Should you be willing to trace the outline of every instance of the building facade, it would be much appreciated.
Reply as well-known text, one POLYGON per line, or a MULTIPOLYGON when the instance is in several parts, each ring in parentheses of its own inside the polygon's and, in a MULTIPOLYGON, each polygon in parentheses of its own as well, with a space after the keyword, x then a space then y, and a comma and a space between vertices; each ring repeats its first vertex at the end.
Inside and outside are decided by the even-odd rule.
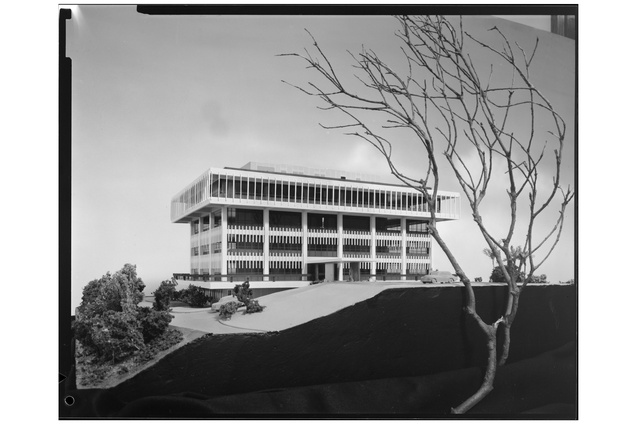
MULTIPOLYGON (((235 283, 249 279, 253 288, 276 288, 297 287, 316 280, 335 281, 388 279, 392 280, 411 280, 431 270, 431 238, 426 227, 430 213, 421 193, 411 188, 375 181, 374 177, 336 171, 250 162, 241 168, 211 168, 173 197, 171 204, 171 219, 173 223, 188 223, 190 228, 190 273, 175 274, 178 280, 196 280, 210 282, 211 289, 231 288, 235 283)), ((460 219, 460 201, 458 193, 438 191, 436 221, 460 219)))

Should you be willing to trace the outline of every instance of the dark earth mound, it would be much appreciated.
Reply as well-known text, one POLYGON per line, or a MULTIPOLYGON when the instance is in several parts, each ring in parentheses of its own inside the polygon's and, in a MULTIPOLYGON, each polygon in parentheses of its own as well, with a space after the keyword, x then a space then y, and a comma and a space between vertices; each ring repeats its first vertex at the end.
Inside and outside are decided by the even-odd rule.
MULTIPOLYGON (((261 334, 207 335, 170 354, 153 366, 114 388, 106 390, 77 390, 71 385, 63 392, 79 400, 71 407, 62 407, 61 416, 82 417, 111 416, 144 417, 209 417, 214 416, 269 417, 312 416, 333 417, 437 417, 445 414, 480 385, 487 352, 479 330, 462 312, 464 291, 461 287, 431 288, 388 289, 375 297, 330 315, 284 331, 261 334)), ((574 286, 529 286, 523 295, 518 317, 512 329, 512 343, 509 364, 499 370, 494 392, 472 411, 473 415, 540 415, 574 418, 576 398, 576 307, 574 286)), ((475 287, 479 314, 489 321, 496 320, 506 298, 506 287, 475 287)))

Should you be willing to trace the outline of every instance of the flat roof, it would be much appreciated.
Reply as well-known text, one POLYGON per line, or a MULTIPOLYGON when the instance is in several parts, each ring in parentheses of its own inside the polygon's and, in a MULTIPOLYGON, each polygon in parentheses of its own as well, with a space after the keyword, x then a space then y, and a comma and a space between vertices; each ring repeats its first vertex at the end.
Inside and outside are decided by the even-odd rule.
MULTIPOLYGON (((256 170, 243 168, 229 167, 223 167, 226 169, 236 171, 244 171, 258 173, 263 173, 277 175, 299 177, 311 179, 318 179, 334 181, 341 182, 353 182, 357 183, 381 185, 387 186, 405 188, 409 188, 404 184, 392 183, 388 183, 379 181, 369 180, 363 180, 343 178, 338 178, 314 175, 301 174, 282 172, 262 170, 256 170)), ((431 187, 427 187, 427 189, 432 189, 431 187)), ((446 192, 441 190, 438 192, 446 192)))

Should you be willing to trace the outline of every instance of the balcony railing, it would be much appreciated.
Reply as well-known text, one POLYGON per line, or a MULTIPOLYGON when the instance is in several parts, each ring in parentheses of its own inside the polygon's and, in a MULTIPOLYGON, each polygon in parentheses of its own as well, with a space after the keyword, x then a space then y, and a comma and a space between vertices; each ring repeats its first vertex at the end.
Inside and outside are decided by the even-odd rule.
MULTIPOLYGON (((307 281, 314 275, 310 274, 273 274, 269 275, 257 274, 225 274, 227 275, 215 274, 212 275, 206 274, 173 273, 173 277, 178 280, 198 282, 221 282, 224 277, 227 282, 240 283, 247 280, 250 282, 260 282, 264 281, 271 282, 294 281, 307 281)), ((400 280, 411 281, 419 281, 421 276, 426 273, 415 274, 411 273, 406 274, 396 273, 389 273, 377 272, 376 277, 376 281, 396 281, 400 280)), ((368 280, 372 275, 368 272, 362 272, 361 277, 362 281, 368 280)), ((208 288, 201 288, 205 290, 208 288)))
POLYGON ((236 282, 240 283, 247 280, 257 282, 266 281, 270 282, 291 281, 306 281, 310 274, 272 274, 268 275, 260 274, 244 274, 240 273, 223 275, 219 274, 201 274, 179 273, 174 273, 173 277, 178 280, 205 282, 221 282, 224 277, 227 282, 236 282))
POLYGON ((228 224, 227 227, 228 230, 244 230, 259 231, 263 231, 263 226, 253 225, 244 225, 228 224))
POLYGON ((307 255, 311 257, 336 257, 337 255, 337 251, 335 250, 333 251, 329 250, 323 251, 325 250, 310 250, 309 248, 307 255))
POLYGON ((308 232, 317 233, 323 233, 321 234, 328 233, 332 233, 336 234, 338 231, 335 227, 334 229, 330 228, 326 228, 312 227, 308 227, 308 232))

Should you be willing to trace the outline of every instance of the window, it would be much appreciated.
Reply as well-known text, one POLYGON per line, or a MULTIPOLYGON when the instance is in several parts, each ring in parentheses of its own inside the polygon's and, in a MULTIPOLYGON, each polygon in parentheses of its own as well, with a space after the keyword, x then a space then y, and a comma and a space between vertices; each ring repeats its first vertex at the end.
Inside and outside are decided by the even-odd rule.
POLYGON ((271 210, 269 214, 269 224, 271 228, 277 228, 281 227, 288 228, 301 228, 301 213, 280 211, 271 210))
POLYGON ((191 222, 191 234, 198 234, 199 232, 199 220, 193 220, 195 221, 191 222))
POLYGON ((429 256, 430 251, 429 244, 424 241, 409 241, 406 250, 406 254, 408 255, 425 256, 429 256))
POLYGON ((295 183, 296 198, 296 202, 300 203, 303 202, 303 194, 302 183, 295 183))
POLYGON ((300 253, 302 249, 300 238, 295 238, 295 242, 292 243, 288 242, 269 242, 269 251, 272 253, 289 253, 291 252, 300 253))
POLYGON ((215 174, 211 174, 210 183, 210 196, 215 197, 219 196, 219 184, 220 180, 219 179, 219 175, 215 174))
POLYGON ((376 217, 376 231, 379 232, 397 232, 397 233, 401 232, 401 223, 399 218, 390 218, 376 217))
POLYGON ((312 256, 335 257, 337 254, 337 247, 336 238, 320 238, 308 237, 308 256, 312 256))
POLYGON ((249 184, 248 182, 249 188, 249 199, 255 199, 256 183, 255 184, 256 179, 249 179, 249 184))
MULTIPOLYGON (((370 252, 370 245, 358 244, 347 243, 343 245, 343 249, 344 253, 348 253, 369 254, 370 252)), ((369 243, 369 241, 361 241, 364 242, 369 243)))
POLYGON ((227 266, 228 274, 263 274, 263 265, 261 261, 248 261, 240 260, 238 261, 228 261, 227 266))
POLYGON ((309 203, 314 204, 315 202, 316 193, 316 189, 315 184, 309 184, 309 203))
POLYGON ((227 235, 227 248, 228 252, 263 252, 263 240, 261 237, 257 238, 252 237, 249 235, 227 235))
POLYGON ((272 201, 275 200, 275 183, 274 183, 269 180, 268 181, 268 200, 272 201))
POLYGON ((428 234, 429 232, 428 228, 427 227, 428 221, 426 220, 407 220, 406 222, 407 232, 409 233, 428 234))
POLYGON ((220 178, 219 187, 220 187, 219 192, 219 196, 222 197, 226 197, 227 195, 227 187, 228 183, 226 177, 222 177, 220 178))
POLYGON ((337 216, 330 214, 318 214, 308 213, 308 229, 324 229, 337 230, 337 216))
POLYGON ((228 208, 228 225, 253 226, 263 226, 263 211, 261 210, 244 209, 234 208, 228 208))
POLYGON ((345 230, 368 231, 370 231, 370 218, 366 216, 351 216, 343 215, 343 229, 345 230))
POLYGON ((202 232, 208 231, 210 227, 210 217, 209 215, 202 217, 202 232))
POLYGON ((377 241, 376 248, 376 252, 378 255, 381 254, 395 256, 401 255, 402 251, 402 247, 400 241, 386 241, 380 240, 382 241, 377 241))
POLYGON ((264 183, 263 178, 259 178, 259 182, 257 185, 257 198, 260 200, 265 200, 264 195, 264 183))

